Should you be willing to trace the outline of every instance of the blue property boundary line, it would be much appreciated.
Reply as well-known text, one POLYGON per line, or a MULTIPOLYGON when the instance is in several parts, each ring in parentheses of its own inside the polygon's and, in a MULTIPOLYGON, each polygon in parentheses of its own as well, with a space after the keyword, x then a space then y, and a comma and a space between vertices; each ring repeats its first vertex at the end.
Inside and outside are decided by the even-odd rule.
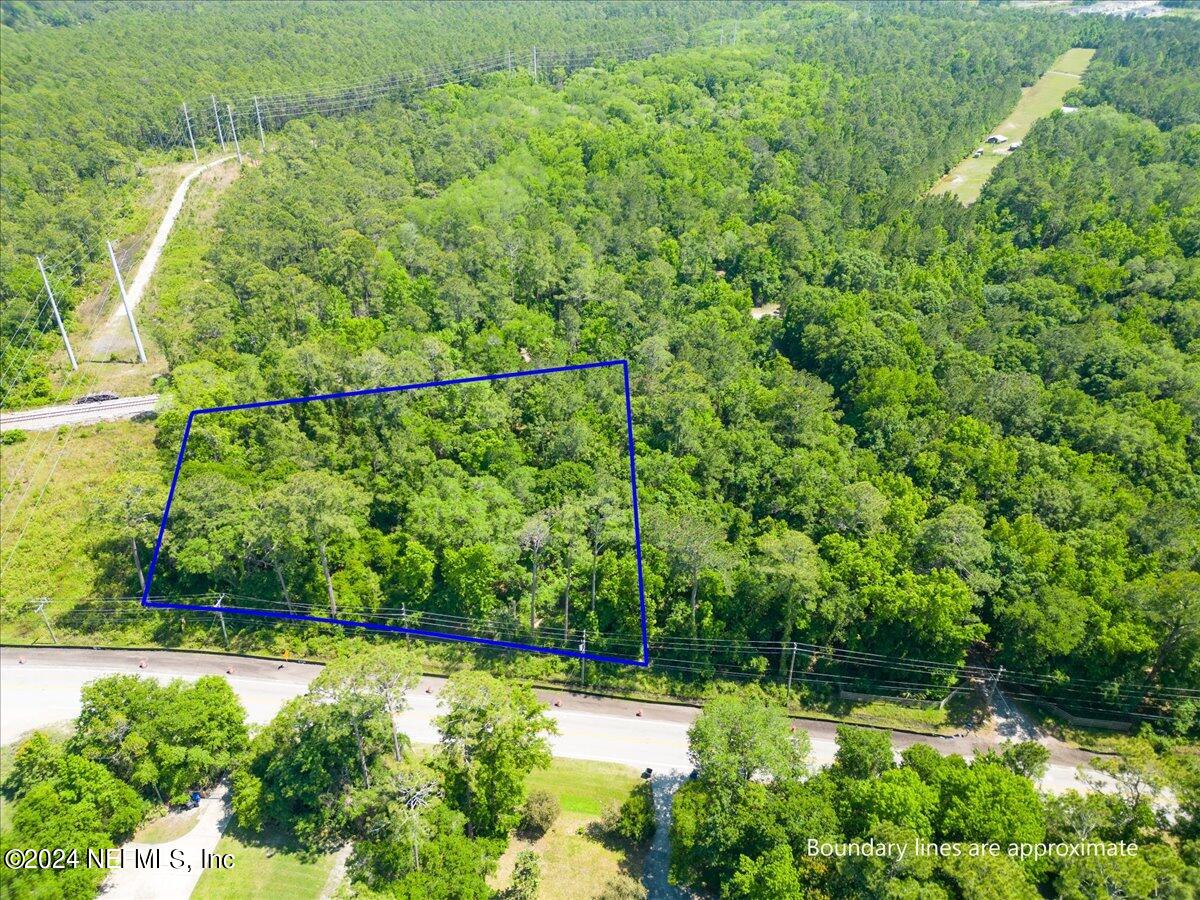
POLYGON ((162 609, 189 610, 257 616, 358 628, 478 644, 507 649, 517 649, 565 657, 644 667, 649 665, 648 633, 634 443, 630 381, 628 361, 623 358, 588 363, 409 384, 262 401, 192 410, 188 415, 141 600, 142 607, 162 609), (642 654, 638 660, 593 653, 398 626, 284 612, 235 607, 150 601, 149 597, 192 424, 198 415, 409 391, 421 389, 621 366, 623 378, 640 618, 642 654))

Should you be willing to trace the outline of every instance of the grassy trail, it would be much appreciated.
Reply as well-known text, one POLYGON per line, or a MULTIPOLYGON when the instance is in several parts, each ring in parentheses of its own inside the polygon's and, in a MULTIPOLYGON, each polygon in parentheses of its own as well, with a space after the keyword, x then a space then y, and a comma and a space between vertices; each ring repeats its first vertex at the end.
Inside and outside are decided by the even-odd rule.
POLYGON ((1032 87, 1025 89, 1020 100, 1006 119, 992 130, 1008 138, 1007 142, 996 145, 987 145, 980 156, 969 155, 939 180, 930 191, 931 196, 951 192, 966 206, 976 201, 992 172, 1009 153, 1012 141, 1023 141, 1035 122, 1059 108, 1066 93, 1078 84, 1095 51, 1083 48, 1072 48, 1057 59, 1050 68, 1032 87))

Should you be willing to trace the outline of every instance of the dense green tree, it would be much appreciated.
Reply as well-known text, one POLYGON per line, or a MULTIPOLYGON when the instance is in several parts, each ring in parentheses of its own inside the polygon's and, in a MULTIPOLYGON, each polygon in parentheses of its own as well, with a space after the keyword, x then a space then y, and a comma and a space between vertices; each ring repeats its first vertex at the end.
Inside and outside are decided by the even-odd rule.
POLYGON ((467 671, 452 675, 441 695, 448 712, 434 720, 442 735, 435 765, 444 775, 447 802, 466 815, 469 833, 484 836, 504 836, 517 824, 525 793, 525 779, 531 770, 548 765, 550 758, 546 735, 556 733, 556 727, 529 687, 503 682, 488 673, 467 671))
POLYGON ((232 778, 232 808, 239 824, 254 833, 273 826, 295 835, 302 845, 314 848, 336 846, 346 838, 350 811, 347 801, 355 789, 369 786, 369 772, 379 755, 391 749, 390 730, 380 703, 375 715, 364 715, 362 699, 352 694, 331 693, 325 698, 313 692, 289 701, 264 730, 255 736, 232 778))
POLYGON ((837 750, 832 771, 853 779, 869 779, 879 776, 894 766, 890 737, 888 732, 840 725, 837 729, 837 750))
POLYGON ((791 726, 784 710, 763 696, 750 691, 739 695, 726 695, 711 700, 689 730, 689 753, 704 781, 737 790, 738 784, 754 777, 773 778, 795 778, 806 769, 808 746, 807 734, 791 726))
POLYGON ((101 678, 83 687, 82 709, 67 750, 105 765, 112 773, 162 802, 183 803, 192 790, 212 785, 231 768, 237 755, 246 745, 245 711, 224 677, 204 676, 191 685, 177 680, 164 686, 144 677, 115 675, 101 678))
POLYGON ((86 865, 89 850, 100 851, 129 840, 148 808, 133 788, 113 775, 104 765, 66 751, 41 732, 36 732, 17 746, 12 770, 7 774, 3 785, 11 812, 11 824, 0 837, 0 847, 76 854, 76 864, 62 858, 58 867, 44 865, 18 869, 5 863, 4 888, 15 896, 86 898, 93 897, 103 878, 103 870, 86 865))

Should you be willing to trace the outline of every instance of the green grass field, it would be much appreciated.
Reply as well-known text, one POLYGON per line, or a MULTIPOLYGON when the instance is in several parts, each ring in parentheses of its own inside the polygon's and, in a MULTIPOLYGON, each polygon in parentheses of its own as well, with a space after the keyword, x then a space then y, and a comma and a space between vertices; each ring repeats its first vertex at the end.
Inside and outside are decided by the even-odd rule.
POLYGON ((169 813, 143 825, 132 839, 138 843, 151 844, 167 843, 176 840, 191 831, 199 821, 199 808, 181 812, 169 813))
MULTIPOLYGON (((1037 120, 1060 108, 1067 92, 1077 85, 1095 52, 1091 49, 1073 48, 1058 58, 1036 84, 1026 90, 1008 117, 990 132, 1002 134, 1010 141, 1023 140, 1037 120)), ((976 201, 992 172, 1008 154, 1007 145, 984 145, 986 149, 978 158, 969 155, 939 180, 930 191, 931 196, 951 192, 966 206, 976 201)))
POLYGON ((327 882, 334 863, 334 853, 313 858, 306 857, 279 841, 253 839, 239 833, 231 827, 221 838, 214 852, 232 854, 235 861, 233 869, 209 869, 201 876, 191 900, 272 900, 283 897, 293 900, 314 900, 320 896, 327 882))
POLYGON ((606 806, 623 801, 639 780, 637 771, 623 765, 554 758, 549 769, 532 773, 527 782, 528 788, 546 790, 559 798, 563 812, 546 836, 531 841, 519 835, 514 836, 491 881, 493 887, 500 888, 508 884, 517 853, 531 848, 542 856, 541 898, 545 900, 571 900, 592 896, 615 875, 622 873, 637 876, 641 868, 640 853, 611 842, 603 842, 589 833, 589 826, 599 820, 606 806))

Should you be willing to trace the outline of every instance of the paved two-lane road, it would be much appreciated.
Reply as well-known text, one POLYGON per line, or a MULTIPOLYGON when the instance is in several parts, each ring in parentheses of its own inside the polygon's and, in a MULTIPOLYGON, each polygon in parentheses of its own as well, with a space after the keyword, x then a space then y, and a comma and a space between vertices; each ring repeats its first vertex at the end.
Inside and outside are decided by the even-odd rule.
MULTIPOLYGON (((30 729, 73 718, 79 711, 81 685, 105 674, 134 673, 165 679, 176 677, 194 679, 210 672, 226 676, 254 723, 266 723, 287 700, 304 692, 321 667, 317 665, 166 651, 140 651, 1 648, 0 653, 0 743, 8 743, 30 729)), ((610 762, 664 771, 691 769, 687 753, 687 730, 699 712, 694 707, 640 702, 555 691, 538 691, 561 731, 550 740, 555 756, 610 762)), ((435 743, 439 736, 432 720, 439 714, 438 695, 446 680, 427 676, 409 698, 412 707, 400 716, 400 727, 417 743, 435 743)), ((1091 755, 1055 743, 1051 745, 1051 766, 1041 786, 1053 791, 1084 787, 1076 771, 1091 755)), ((967 757, 999 740, 984 734, 942 738, 892 732, 892 744, 897 751, 918 742, 928 743, 943 753, 959 753, 967 757)), ((795 720, 810 736, 814 764, 830 764, 836 749, 836 722, 795 720)))

